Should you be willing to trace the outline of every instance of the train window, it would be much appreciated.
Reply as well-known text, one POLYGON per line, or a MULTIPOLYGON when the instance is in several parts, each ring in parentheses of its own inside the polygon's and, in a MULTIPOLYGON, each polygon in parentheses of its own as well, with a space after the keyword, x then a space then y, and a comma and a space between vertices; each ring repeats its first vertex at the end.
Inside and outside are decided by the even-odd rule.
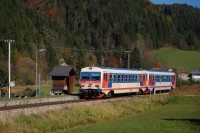
POLYGON ((125 78, 123 73, 122 76, 122 82, 124 82, 124 78, 125 78))
POLYGON ((94 73, 92 73, 91 76, 93 81, 98 80, 100 80, 100 73, 96 72, 94 73))
POLYGON ((82 72, 81 75, 81 79, 84 80, 89 80, 90 78, 90 73, 88 73, 82 72))
POLYGON ((139 75, 136 75, 136 82, 140 81, 139 80, 139 75))
POLYGON ((157 76, 157 82, 161 81, 160 80, 160 76, 157 76))
POLYGON ((119 82, 118 81, 118 76, 119 75, 115 74, 115 83, 119 82))
POLYGON ((124 82, 127 82, 127 75, 124 74, 124 82))
POLYGON ((134 75, 131 75, 131 82, 134 82, 134 75))
POLYGON ((135 82, 139 81, 138 80, 138 75, 135 75, 135 82))
POLYGON ((156 75, 153 76, 153 81, 156 81, 156 75))
POLYGON ((128 75, 125 75, 125 82, 128 82, 128 75))
POLYGON ((137 76, 138 75, 134 74, 134 82, 137 82, 137 76))
POLYGON ((116 79, 116 74, 113 74, 113 82, 114 82, 118 81, 116 79))
POLYGON ((136 82, 140 81, 139 80, 139 75, 136 75, 136 82))
POLYGON ((129 75, 129 82, 132 82, 132 75, 129 75))
POLYGON ((110 74, 110 81, 111 83, 113 79, 112 76, 114 75, 110 74))
POLYGON ((120 82, 120 75, 118 75, 118 82, 120 82))
POLYGON ((128 81, 127 80, 127 75, 124 74, 124 82, 128 81))

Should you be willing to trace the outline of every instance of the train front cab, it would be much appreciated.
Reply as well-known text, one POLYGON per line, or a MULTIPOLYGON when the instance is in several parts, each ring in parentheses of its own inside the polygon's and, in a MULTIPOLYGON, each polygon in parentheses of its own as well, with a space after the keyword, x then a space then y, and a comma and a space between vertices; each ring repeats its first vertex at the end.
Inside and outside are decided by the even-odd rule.
POLYGON ((80 77, 79 86, 80 84, 79 94, 80 98, 87 98, 85 99, 94 98, 100 98, 104 96, 104 92, 103 94, 102 89, 101 82, 102 76, 100 71, 95 71, 91 69, 90 71, 88 68, 88 71, 84 71, 80 73, 80 77))

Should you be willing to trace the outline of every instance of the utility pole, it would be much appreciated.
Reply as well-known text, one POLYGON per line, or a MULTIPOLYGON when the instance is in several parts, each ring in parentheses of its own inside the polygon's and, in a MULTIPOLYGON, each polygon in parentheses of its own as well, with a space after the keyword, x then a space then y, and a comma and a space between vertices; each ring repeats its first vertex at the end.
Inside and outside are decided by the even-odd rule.
POLYGON ((15 40, 7 39, 9 40, 5 40, 5 42, 7 42, 9 46, 8 52, 9 52, 8 58, 8 62, 9 76, 8 86, 9 88, 9 98, 10 100, 10 96, 11 90, 10 92, 11 84, 11 67, 10 69, 11 64, 10 66, 11 59, 10 57, 11 57, 10 53, 11 54, 10 50, 12 41, 13 42, 15 42, 15 40))
POLYGON ((126 67, 130 68, 130 57, 129 53, 133 51, 125 51, 125 53, 128 53, 128 66, 126 67))
POLYGON ((38 67, 37 60, 38 56, 38 52, 41 52, 47 50, 45 49, 38 49, 40 50, 36 50, 36 96, 40 95, 39 94, 40 89, 39 91, 40 87, 40 85, 38 89, 38 69, 37 71, 38 67))

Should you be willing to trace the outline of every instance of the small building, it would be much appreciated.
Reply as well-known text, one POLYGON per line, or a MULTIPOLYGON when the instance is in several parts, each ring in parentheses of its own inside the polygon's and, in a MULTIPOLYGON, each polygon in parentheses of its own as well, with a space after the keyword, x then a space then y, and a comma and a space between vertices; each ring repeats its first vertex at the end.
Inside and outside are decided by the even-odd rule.
POLYGON ((68 94, 72 93, 73 89, 73 87, 75 80, 76 73, 73 67, 71 66, 55 66, 51 72, 49 74, 51 77, 53 81, 52 82, 52 88, 50 92, 50 95, 56 94, 60 94, 64 93, 68 94))
POLYGON ((192 70, 188 75, 189 78, 195 81, 199 81, 200 83, 200 69, 194 69, 196 70, 192 70))
POLYGON ((185 81, 188 81, 189 77, 188 78, 188 73, 187 72, 182 70, 183 71, 178 71, 178 78, 185 81))

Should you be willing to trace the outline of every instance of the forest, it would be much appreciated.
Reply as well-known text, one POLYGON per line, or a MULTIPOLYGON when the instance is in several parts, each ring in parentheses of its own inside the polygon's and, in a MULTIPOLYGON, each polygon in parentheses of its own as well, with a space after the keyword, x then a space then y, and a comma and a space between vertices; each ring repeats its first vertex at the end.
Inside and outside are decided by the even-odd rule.
POLYGON ((11 44, 11 63, 12 79, 21 84, 30 85, 35 83, 35 69, 36 51, 45 47, 45 52, 38 52, 38 64, 43 79, 46 79, 50 70, 61 62, 65 62, 69 65, 74 66, 78 74, 82 67, 93 65, 97 66, 120 67, 127 67, 128 58, 130 55, 130 67, 138 69, 144 68, 159 67, 159 61, 153 58, 149 51, 154 49, 158 49, 164 47, 172 47, 185 50, 200 51, 200 9, 184 4, 162 5, 155 5, 148 0, 66 0, 0 0, 0 64, 0 87, 7 85, 8 61, 8 43, 5 42, 6 39, 12 39, 16 41, 11 44))

